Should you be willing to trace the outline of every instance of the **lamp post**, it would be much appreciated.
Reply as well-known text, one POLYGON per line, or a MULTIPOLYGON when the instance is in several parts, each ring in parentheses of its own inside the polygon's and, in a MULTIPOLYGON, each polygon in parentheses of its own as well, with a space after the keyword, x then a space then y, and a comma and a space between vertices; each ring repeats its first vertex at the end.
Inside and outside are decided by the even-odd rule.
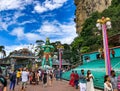
POLYGON ((62 66, 62 54, 64 47, 65 46, 59 45, 58 44, 57 48, 59 52, 59 67, 61 70, 62 66))
POLYGON ((106 17, 108 18, 103 17, 102 18, 97 20, 96 28, 97 26, 98 30, 102 30, 103 42, 104 49, 105 63, 106 71, 106 75, 110 75, 111 68, 110 57, 110 53, 108 45, 108 38, 107 33, 107 29, 110 29, 111 27, 111 25, 110 18, 106 17))

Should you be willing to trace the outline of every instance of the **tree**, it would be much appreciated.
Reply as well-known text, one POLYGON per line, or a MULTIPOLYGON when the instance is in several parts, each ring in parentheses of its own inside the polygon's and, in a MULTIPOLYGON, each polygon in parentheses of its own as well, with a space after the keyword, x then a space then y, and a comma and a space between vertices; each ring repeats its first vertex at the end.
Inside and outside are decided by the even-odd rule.
POLYGON ((45 42, 42 40, 36 40, 36 44, 39 45, 41 45, 45 42))
MULTIPOLYGON (((96 28, 96 22, 98 18, 99 20, 102 16, 111 18, 112 27, 113 28, 107 31, 108 35, 108 37, 113 36, 111 35, 115 35, 119 33, 120 33, 120 26, 119 28, 120 24, 120 1, 118 0, 112 0, 112 5, 106 9, 101 13, 97 12, 92 13, 90 17, 86 19, 83 25, 82 25, 83 27, 81 32, 78 37, 75 38, 71 45, 72 47, 72 51, 77 54, 78 53, 74 51, 77 51, 75 50, 79 48, 80 52, 84 53, 89 52, 95 51, 99 49, 102 45, 102 31, 100 31, 96 28), (97 33, 99 32, 99 35, 96 35, 96 33, 97 33)), ((109 46, 113 47, 115 46, 111 43, 113 42, 109 43, 109 46)))

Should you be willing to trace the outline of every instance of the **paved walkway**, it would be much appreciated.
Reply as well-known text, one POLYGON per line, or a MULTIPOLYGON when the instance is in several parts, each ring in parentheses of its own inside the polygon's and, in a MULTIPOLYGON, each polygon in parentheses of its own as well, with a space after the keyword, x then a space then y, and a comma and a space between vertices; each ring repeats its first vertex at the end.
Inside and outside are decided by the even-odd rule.
MULTIPOLYGON (((49 86, 49 84, 47 87, 43 87, 42 83, 39 83, 39 85, 27 85, 26 91, 81 91, 79 89, 75 89, 75 88, 70 86, 69 84, 68 86, 68 81, 55 81, 54 79, 53 86, 49 86)), ((21 85, 16 85, 15 90, 16 91, 21 91, 21 85)), ((102 91, 100 90, 94 90, 97 91, 102 91)), ((9 91, 8 89, 7 91, 9 91)))

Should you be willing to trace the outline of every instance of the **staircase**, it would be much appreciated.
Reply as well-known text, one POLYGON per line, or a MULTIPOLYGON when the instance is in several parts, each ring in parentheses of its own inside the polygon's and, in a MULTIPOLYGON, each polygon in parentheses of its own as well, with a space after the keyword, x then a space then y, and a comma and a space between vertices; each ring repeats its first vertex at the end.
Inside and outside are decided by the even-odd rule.
MULTIPOLYGON (((63 73, 63 79, 68 80, 70 80, 70 75, 72 70, 76 70, 78 73, 79 75, 82 68, 83 69, 84 69, 86 75, 87 70, 91 70, 92 75, 93 73, 94 79, 94 85, 95 87, 103 89, 104 85, 104 81, 105 71, 105 61, 103 60, 96 60, 88 63, 84 63, 86 64, 79 66, 74 69, 71 69, 70 71, 63 73)), ((120 68, 120 57, 116 58, 112 58, 111 60, 111 64, 112 70, 113 68, 116 72, 116 75, 120 74, 120 70, 119 72, 120 68)))

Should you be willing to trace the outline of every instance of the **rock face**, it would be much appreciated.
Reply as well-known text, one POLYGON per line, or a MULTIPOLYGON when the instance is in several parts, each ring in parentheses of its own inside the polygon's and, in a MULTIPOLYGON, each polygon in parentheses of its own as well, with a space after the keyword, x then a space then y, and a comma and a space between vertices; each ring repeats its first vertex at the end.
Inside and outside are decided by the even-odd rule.
POLYGON ((85 19, 89 17, 91 13, 95 12, 96 11, 101 12, 106 9, 109 8, 107 7, 111 5, 111 1, 113 0, 74 0, 76 6, 76 10, 75 14, 76 16, 75 20, 76 24, 76 32, 79 34, 82 30, 82 24, 84 23, 85 19))

